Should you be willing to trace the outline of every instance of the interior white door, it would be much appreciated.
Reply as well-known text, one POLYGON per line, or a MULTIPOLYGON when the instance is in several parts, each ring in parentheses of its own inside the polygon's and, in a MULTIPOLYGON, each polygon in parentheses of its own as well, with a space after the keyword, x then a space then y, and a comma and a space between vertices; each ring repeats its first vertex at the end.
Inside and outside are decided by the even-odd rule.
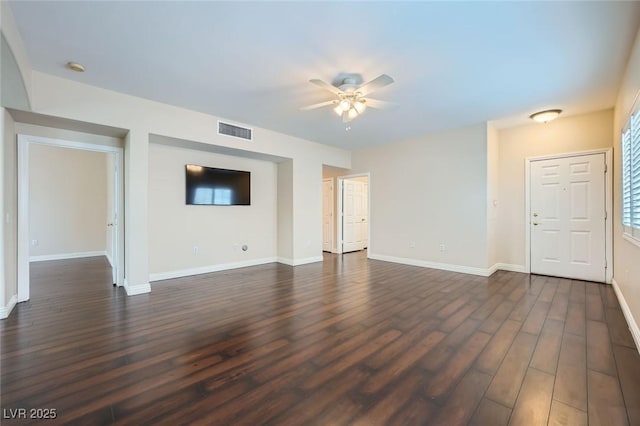
POLYGON ((365 242, 363 230, 363 224, 366 220, 363 213, 363 198, 364 186, 363 182, 352 180, 345 180, 343 188, 343 252, 349 252, 365 249, 365 242))
POLYGON ((600 282, 604 282, 606 275, 606 241, 605 160, 604 154, 592 154, 586 155, 536 161, 531 162, 530 179, 531 273, 600 282))
POLYGON ((322 217, 323 229, 323 251, 331 252, 333 248, 333 196, 333 179, 323 179, 323 213, 322 217))

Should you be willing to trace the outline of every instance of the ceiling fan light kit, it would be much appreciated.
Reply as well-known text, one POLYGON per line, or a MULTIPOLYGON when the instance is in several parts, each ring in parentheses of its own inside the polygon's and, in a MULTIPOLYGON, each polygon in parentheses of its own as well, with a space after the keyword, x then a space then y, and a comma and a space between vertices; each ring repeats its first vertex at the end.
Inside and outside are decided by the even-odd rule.
POLYGON ((349 122, 356 118, 366 110, 368 105, 374 108, 385 108, 389 106, 389 103, 369 98, 364 97, 374 91, 390 84, 395 81, 385 73, 375 79, 361 85, 356 84, 355 78, 347 77, 342 80, 342 84, 338 87, 332 85, 321 80, 315 79, 310 80, 311 83, 331 92, 337 98, 331 101, 327 101, 311 105, 301 108, 303 110, 308 110, 332 105, 334 111, 337 115, 342 117, 342 121, 345 123, 349 122))

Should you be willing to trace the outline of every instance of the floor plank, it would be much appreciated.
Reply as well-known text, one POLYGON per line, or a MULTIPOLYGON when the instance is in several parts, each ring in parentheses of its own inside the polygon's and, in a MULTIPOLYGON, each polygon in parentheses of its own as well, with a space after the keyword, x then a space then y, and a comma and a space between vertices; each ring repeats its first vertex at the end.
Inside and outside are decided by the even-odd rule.
POLYGON ((590 425, 624 426, 629 424, 625 406, 618 381, 613 377, 595 371, 589 370, 588 375, 588 392, 589 396, 588 413, 590 425))
POLYGON ((504 406, 486 398, 483 398, 472 418, 470 420, 469 424, 475 426, 484 426, 488 425, 497 426, 503 426, 508 424, 512 410, 504 406))
POLYGON ((537 370, 533 368, 529 368, 526 375, 512 414, 509 424, 516 426, 543 426, 547 424, 552 399, 552 395, 554 383, 554 376, 537 370))
POLYGON ((548 425, 551 426, 587 426, 587 413, 570 406, 562 403, 556 400, 554 400, 551 407, 548 425))
MULTIPOLYGON (((18 304, 9 318, 0 323, 0 399, 4 413, 17 408, 56 407, 58 424, 217 424, 323 425, 376 424, 406 425, 453 424, 500 425, 509 424, 573 424, 640 424, 640 358, 611 286, 572 280, 499 271, 488 278, 366 259, 366 252, 341 255, 324 254, 324 262, 294 267, 274 263, 153 283, 153 293, 128 298, 122 289, 112 287, 109 265, 104 257, 32 263, 31 301, 18 304)), ((22 424, 15 419, 3 418, 3 424, 22 424)))
POLYGON ((557 368, 563 333, 564 323, 555 319, 547 318, 536 346, 531 363, 531 367, 547 373, 555 375, 557 368))
POLYGON ((626 404, 629 420, 632 425, 640 424, 640 367, 640 355, 637 350, 623 346, 614 345, 614 349, 615 358, 618 371, 618 375, 626 404))
POLYGON ((597 321, 587 320, 587 368, 606 374, 613 376, 617 376, 616 367, 610 339, 607 324, 597 321))
POLYGON ((587 411, 587 379, 586 356, 586 343, 584 337, 579 336, 565 332, 562 341, 553 395, 554 399, 583 411, 587 411))
POLYGON ((486 393, 486 397, 507 407, 513 407, 527 370, 537 341, 537 337, 527 333, 519 333, 498 370, 489 388, 486 393))

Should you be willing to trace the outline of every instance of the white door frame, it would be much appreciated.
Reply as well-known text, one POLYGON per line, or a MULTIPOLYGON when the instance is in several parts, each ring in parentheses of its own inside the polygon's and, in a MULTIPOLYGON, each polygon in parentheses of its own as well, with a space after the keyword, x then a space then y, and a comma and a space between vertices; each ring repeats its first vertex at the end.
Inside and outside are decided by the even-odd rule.
POLYGON ((341 176, 337 178, 338 186, 338 200, 337 211, 339 219, 337 222, 337 254, 343 254, 343 223, 344 219, 343 202, 343 198, 344 180, 346 180, 361 177, 367 177, 368 186, 367 184, 368 191, 367 196, 367 231, 368 239, 367 258, 372 253, 371 222, 371 179, 370 172, 341 176))
MULTIPOLYGON (((324 182, 331 182, 331 195, 330 199, 331 207, 330 205, 331 213, 331 222, 330 226, 331 230, 330 232, 331 238, 331 243, 330 252, 334 253, 336 252, 335 235, 334 231, 336 219, 335 216, 335 194, 334 187, 333 178, 323 178, 323 204, 324 202, 324 182)), ((324 248, 324 236, 323 238, 323 250, 324 248)), ((323 206, 323 216, 324 214, 324 204, 323 206)))
POLYGON ((612 210, 613 200, 612 171, 612 148, 599 149, 543 156, 529 157, 525 158, 525 273, 531 273, 531 216, 530 205, 531 187, 530 176, 531 162, 535 161, 574 157, 595 154, 604 154, 605 158, 605 206, 606 210, 605 227, 605 244, 606 268, 605 283, 611 284, 613 276, 613 249, 612 210))
POLYGON ((17 134, 18 144, 18 251, 17 286, 18 302, 28 301, 30 297, 29 250, 29 147, 36 144, 114 154, 115 159, 114 184, 114 204, 117 215, 114 225, 116 243, 114 247, 116 268, 117 273, 116 284, 121 287, 124 283, 124 228, 122 221, 124 217, 123 178, 122 174, 123 168, 123 149, 119 147, 79 142, 36 136, 17 134))

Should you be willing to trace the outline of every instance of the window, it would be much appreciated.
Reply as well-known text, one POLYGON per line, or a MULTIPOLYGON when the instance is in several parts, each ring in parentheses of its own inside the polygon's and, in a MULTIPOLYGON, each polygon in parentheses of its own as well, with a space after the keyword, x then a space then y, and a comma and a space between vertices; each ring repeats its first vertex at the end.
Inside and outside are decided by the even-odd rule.
POLYGON ((640 244, 640 110, 636 110, 630 117, 627 125, 624 129, 622 135, 622 219, 625 237, 639 244, 640 244))

